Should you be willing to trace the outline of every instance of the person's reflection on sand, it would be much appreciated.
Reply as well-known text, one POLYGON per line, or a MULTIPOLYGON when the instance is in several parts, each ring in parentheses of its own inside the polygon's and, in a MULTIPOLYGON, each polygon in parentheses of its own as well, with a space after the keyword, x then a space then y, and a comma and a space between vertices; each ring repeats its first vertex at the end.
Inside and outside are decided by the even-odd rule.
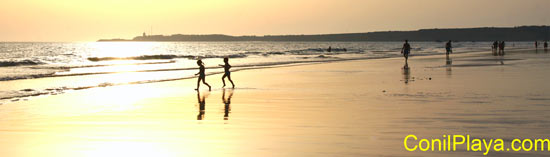
POLYGON ((233 90, 229 90, 228 92, 228 96, 226 99, 226 91, 228 90, 224 89, 223 88, 222 100, 224 104, 224 120, 228 120, 229 114, 231 110, 231 105, 230 107, 231 101, 231 99, 233 95, 233 90))
POLYGON ((206 96, 204 93, 201 97, 200 91, 197 91, 197 97, 199 105, 199 114, 197 116, 197 120, 202 120, 204 119, 205 109, 205 102, 206 96))
POLYGON ((452 75, 452 60, 447 54, 446 59, 446 73, 448 76, 452 75))
POLYGON ((408 84, 410 80, 410 67, 408 66, 408 62, 405 62, 405 64, 402 69, 403 77, 404 75, 404 80, 405 84, 408 84))

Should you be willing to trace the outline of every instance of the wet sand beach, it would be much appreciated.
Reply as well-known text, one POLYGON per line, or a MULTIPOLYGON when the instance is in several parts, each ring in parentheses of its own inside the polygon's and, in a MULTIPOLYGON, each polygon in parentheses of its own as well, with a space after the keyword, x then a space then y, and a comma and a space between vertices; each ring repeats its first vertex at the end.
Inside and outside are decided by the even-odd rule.
MULTIPOLYGON (((409 152, 404 149, 403 139, 412 133, 420 138, 440 138, 444 135, 459 134, 479 138, 501 138, 508 144, 513 138, 546 138, 550 129, 550 85, 548 81, 550 74, 550 52, 529 50, 507 52, 505 56, 494 56, 489 52, 453 54, 447 59, 444 55, 422 56, 412 56, 406 65, 403 58, 394 58, 347 61, 234 71, 231 76, 236 85, 236 89, 222 89, 221 74, 209 75, 205 80, 214 88, 209 93, 203 84, 199 93, 193 90, 196 85, 196 78, 155 83, 113 86, 71 91, 57 95, 43 95, 0 105, 0 154, 7 156, 184 156, 192 155, 205 156, 444 156, 483 156, 483 152, 466 151, 464 146, 453 152, 409 152), (204 97, 203 104, 198 101, 204 97)), ((511 156, 544 155, 549 152, 499 152, 489 151, 489 156, 511 156)), ((35 81, 36 85, 51 83, 35 81)))

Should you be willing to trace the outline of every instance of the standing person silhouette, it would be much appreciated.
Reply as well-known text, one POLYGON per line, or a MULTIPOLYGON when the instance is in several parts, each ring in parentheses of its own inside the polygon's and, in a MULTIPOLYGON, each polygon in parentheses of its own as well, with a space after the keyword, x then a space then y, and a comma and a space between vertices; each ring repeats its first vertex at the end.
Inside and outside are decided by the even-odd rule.
POLYGON ((451 40, 449 40, 446 44, 445 49, 446 47, 446 55, 449 55, 449 53, 452 53, 452 47, 451 40))
POLYGON ((546 40, 544 43, 544 50, 547 50, 548 44, 548 42, 546 40))
POLYGON ((538 49, 538 41, 535 41, 535 48, 538 49))
POLYGON ((505 42, 503 41, 501 41, 499 45, 499 55, 504 55, 505 51, 504 53, 505 46, 505 42))
POLYGON ((205 81, 205 69, 204 64, 201 59, 197 60, 197 64, 199 67, 199 72, 196 74, 194 75, 199 75, 197 83, 197 87, 198 88, 194 89, 198 91, 199 89, 200 83, 202 79, 203 84, 207 85, 209 87, 209 91, 211 90, 211 86, 207 83, 205 81))
POLYGON ((405 44, 404 42, 401 52, 404 56, 406 60, 406 62, 408 61, 408 57, 411 49, 410 44, 409 45, 408 40, 405 40, 405 44))
POLYGON ((232 85, 232 88, 236 87, 235 86, 231 78, 231 77, 230 73, 231 74, 230 70, 231 66, 228 62, 228 57, 225 57, 224 59, 224 63, 226 64, 222 65, 220 63, 219 67, 220 66, 224 68, 224 75, 222 76, 223 86, 222 88, 226 86, 225 80, 226 76, 231 83, 232 85))
POLYGON ((494 56, 495 55, 497 54, 499 44, 498 41, 494 41, 493 44, 492 48, 494 56))

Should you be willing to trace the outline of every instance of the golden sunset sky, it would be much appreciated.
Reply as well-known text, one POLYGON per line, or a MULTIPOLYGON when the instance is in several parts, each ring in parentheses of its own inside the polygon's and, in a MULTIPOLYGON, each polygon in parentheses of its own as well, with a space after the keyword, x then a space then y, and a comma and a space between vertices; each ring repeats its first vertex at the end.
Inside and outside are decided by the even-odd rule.
POLYGON ((149 32, 152 26, 154 34, 209 34, 254 35, 311 34, 345 33, 396 30, 412 30, 426 28, 451 28, 497 26, 542 25, 550 25, 550 0, 0 0, 0 41, 94 41, 101 38, 131 38, 145 32, 149 32))

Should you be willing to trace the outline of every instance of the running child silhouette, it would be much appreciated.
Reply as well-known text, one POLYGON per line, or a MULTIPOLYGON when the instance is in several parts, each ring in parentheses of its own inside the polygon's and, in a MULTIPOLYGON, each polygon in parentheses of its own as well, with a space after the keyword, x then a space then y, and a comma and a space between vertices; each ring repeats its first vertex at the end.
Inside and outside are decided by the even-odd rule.
POLYGON ((230 71, 231 66, 228 62, 228 57, 225 57, 224 60, 225 65, 224 63, 224 65, 220 64, 218 65, 224 68, 224 75, 222 76, 223 86, 222 88, 226 86, 225 80, 226 76, 231 83, 232 84, 232 88, 236 87, 235 86, 231 78, 230 71))
POLYGON ((197 64, 199 67, 199 72, 194 75, 199 75, 197 83, 197 87, 198 88, 194 89, 198 91, 199 89, 200 83, 202 79, 203 84, 207 85, 209 87, 209 91, 211 90, 211 86, 207 83, 205 81, 205 69, 204 64, 201 59, 197 60, 197 64))

